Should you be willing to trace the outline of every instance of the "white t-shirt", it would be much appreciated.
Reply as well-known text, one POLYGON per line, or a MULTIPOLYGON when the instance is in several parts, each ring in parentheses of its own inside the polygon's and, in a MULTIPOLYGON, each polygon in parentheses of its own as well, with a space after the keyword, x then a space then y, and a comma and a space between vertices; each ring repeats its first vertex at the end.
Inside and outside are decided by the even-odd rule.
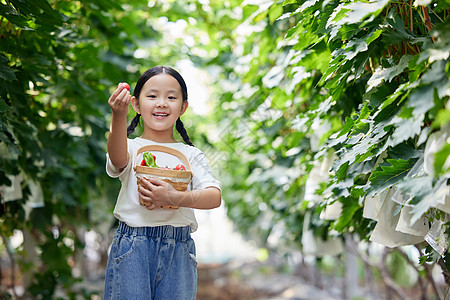
MULTIPOLYGON (((147 227, 169 225, 176 227, 186 226, 190 226, 192 232, 196 231, 198 226, 193 209, 182 207, 178 209, 161 209, 149 210, 139 204, 139 197, 136 177, 134 169, 136 154, 139 148, 148 145, 160 145, 173 148, 183 153, 188 159, 191 165, 193 174, 192 183, 192 190, 198 190, 213 187, 220 189, 220 183, 213 175, 203 152, 195 147, 180 143, 158 143, 142 138, 137 138, 133 139, 128 139, 128 148, 129 160, 127 165, 121 172, 117 171, 111 162, 108 153, 107 155, 106 171, 109 176, 115 178, 119 177, 122 184, 114 211, 114 216, 121 221, 132 227, 147 227)), ((151 151, 156 157, 156 164, 160 167, 167 167, 172 168, 183 162, 176 157, 166 153, 151 151)), ((142 153, 137 160, 141 159, 142 153)))

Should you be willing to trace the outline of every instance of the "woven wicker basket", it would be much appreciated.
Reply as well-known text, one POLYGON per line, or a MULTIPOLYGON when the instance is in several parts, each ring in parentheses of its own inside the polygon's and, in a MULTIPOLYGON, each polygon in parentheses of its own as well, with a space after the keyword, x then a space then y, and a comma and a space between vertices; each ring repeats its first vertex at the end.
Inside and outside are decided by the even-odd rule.
MULTIPOLYGON (((140 148, 136 153, 134 170, 136 174, 138 187, 141 183, 141 178, 158 178, 170 184, 178 191, 186 191, 190 183, 191 185, 192 173, 192 169, 188 159, 183 153, 175 149, 159 145, 148 145, 140 148), (184 163, 186 170, 179 170, 163 169, 137 165, 139 154, 152 151, 163 152, 174 156, 180 159, 184 163)), ((178 209, 178 206, 168 205, 167 206, 163 206, 160 208, 178 209)), ((139 197, 139 204, 144 205, 143 201, 139 197)))

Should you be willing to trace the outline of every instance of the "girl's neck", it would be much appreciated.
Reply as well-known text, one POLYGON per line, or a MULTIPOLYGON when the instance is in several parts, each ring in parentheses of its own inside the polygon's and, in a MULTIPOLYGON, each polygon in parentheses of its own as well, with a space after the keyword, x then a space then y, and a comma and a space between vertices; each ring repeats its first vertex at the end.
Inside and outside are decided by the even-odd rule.
POLYGON ((178 142, 174 137, 172 132, 168 134, 164 134, 153 132, 145 132, 144 130, 144 132, 140 137, 144 139, 146 139, 159 143, 176 143, 178 142))

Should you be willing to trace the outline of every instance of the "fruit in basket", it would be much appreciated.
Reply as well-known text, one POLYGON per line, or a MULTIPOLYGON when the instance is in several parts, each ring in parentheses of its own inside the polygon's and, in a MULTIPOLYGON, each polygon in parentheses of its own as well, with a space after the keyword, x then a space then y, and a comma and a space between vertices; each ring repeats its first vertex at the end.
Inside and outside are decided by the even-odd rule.
POLYGON ((155 161, 156 159, 156 157, 149 152, 145 152, 143 155, 143 161, 141 162, 141 166, 144 166, 143 163, 145 163, 145 166, 157 168, 158 168, 155 161))
MULTIPOLYGON (((137 180, 137 185, 139 186, 143 184, 143 178, 157 178, 171 185, 176 191, 185 191, 189 189, 189 185, 192 185, 192 173, 189 161, 180 151, 159 145, 147 145, 139 149, 135 154, 135 164, 134 169, 137 180), (184 163, 178 165, 175 167, 171 166, 170 168, 162 165, 159 167, 155 165, 156 157, 150 151, 155 151, 169 154, 179 159, 179 163, 184 163), (148 165, 144 157, 150 160, 150 164, 154 163, 155 168, 153 167, 143 168, 137 165, 139 162, 138 160, 142 159, 141 165, 147 166, 148 165), (184 172, 176 172, 181 169, 184 172)), ((168 205, 160 207, 164 209, 178 209, 178 206, 168 205)), ((147 203, 139 195, 139 204, 145 206, 147 203)), ((157 163, 162 164, 160 156, 157 163)))
POLYGON ((173 170, 186 171, 186 169, 184 165, 183 164, 179 164, 174 168, 172 169, 166 166, 167 167, 160 167, 156 165, 156 156, 152 154, 149 152, 145 152, 143 155, 143 159, 141 162, 140 166, 146 166, 156 168, 164 169, 169 170, 173 170))

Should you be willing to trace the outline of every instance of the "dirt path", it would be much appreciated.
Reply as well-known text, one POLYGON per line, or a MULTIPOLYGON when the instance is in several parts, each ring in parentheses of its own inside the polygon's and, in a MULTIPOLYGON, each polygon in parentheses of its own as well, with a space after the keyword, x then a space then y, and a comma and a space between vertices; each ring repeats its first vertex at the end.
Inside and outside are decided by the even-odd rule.
POLYGON ((218 264, 200 264, 198 270, 198 287, 197 300, 241 300, 260 299, 272 296, 271 292, 261 291, 248 285, 237 275, 232 272, 226 265, 218 264))
POLYGON ((200 264, 198 270, 198 287, 197 300, 294 300, 292 299, 313 300, 319 299, 324 300, 343 300, 339 295, 339 291, 328 291, 320 289, 305 282, 300 276, 283 272, 272 265, 257 262, 249 263, 239 263, 237 264, 232 263, 224 264, 200 264))

